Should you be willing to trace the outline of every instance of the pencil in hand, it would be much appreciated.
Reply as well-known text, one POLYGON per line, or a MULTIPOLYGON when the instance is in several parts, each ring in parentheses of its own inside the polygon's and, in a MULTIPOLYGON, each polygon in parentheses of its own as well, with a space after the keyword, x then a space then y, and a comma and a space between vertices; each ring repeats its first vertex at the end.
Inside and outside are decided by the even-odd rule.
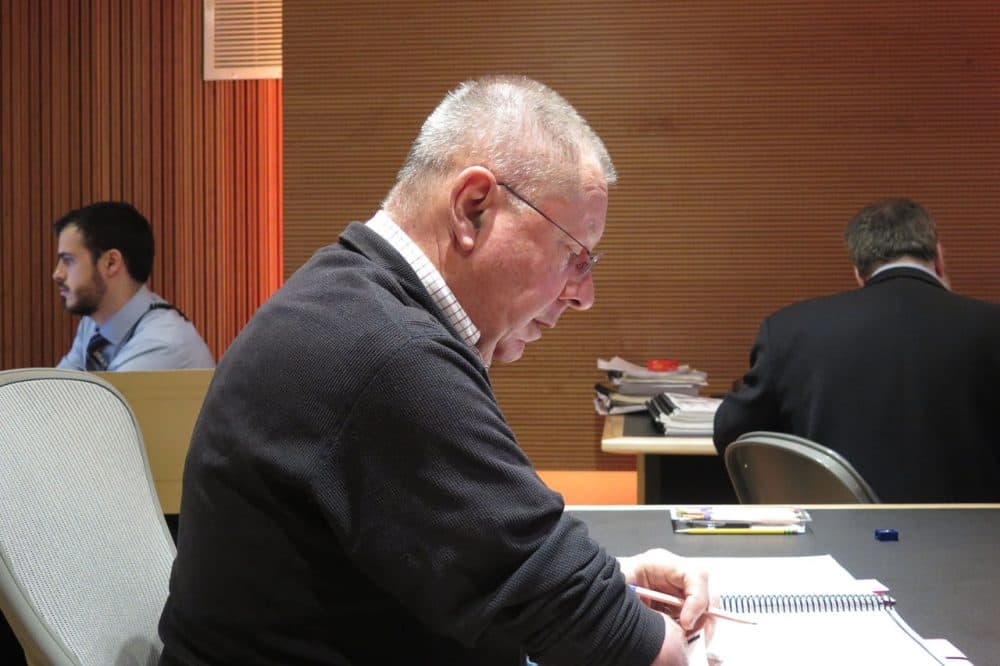
MULTIPOLYGON (((675 596, 665 593, 630 584, 627 586, 635 592, 637 596, 647 599, 660 602, 673 607, 679 608, 684 604, 683 600, 675 596)), ((757 622, 745 616, 722 610, 711 606, 708 610, 708 615, 718 618, 740 623, 755 625, 757 622)))

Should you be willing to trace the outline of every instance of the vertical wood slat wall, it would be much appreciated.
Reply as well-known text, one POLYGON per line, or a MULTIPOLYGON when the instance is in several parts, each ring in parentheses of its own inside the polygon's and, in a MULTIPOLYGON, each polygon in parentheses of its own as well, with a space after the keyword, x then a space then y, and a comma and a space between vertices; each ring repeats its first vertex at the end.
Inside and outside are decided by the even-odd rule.
POLYGON ((351 219, 366 219, 384 196, 420 124, 445 91, 464 78, 491 72, 523 73, 545 81, 564 94, 604 137, 621 175, 611 197, 603 260, 595 274, 597 305, 587 313, 571 313, 518 363, 491 371, 501 404, 526 452, 543 469, 628 469, 633 459, 599 453, 599 426, 590 403, 596 357, 676 357, 708 372, 714 392, 722 391, 744 371, 750 346, 763 315, 799 299, 854 287, 840 235, 847 221, 864 204, 887 195, 907 195, 924 203, 937 217, 955 290, 987 300, 1000 301, 1000 112, 1000 9, 990 0, 938 3, 835 1, 616 2, 574 1, 437 4, 390 0, 375 4, 305 0, 285 4, 284 37, 286 145, 285 270, 291 273, 317 247, 332 241, 351 219))
POLYGON ((282 113, 280 80, 202 82, 202 0, 182 0, 150 3, 139 0, 0 0, 0 368, 55 365, 68 348, 78 320, 65 314, 51 279, 56 243, 50 224, 66 211, 97 200, 118 199, 130 201, 151 220, 157 250, 150 287, 183 310, 202 333, 217 359, 256 309, 282 282, 282 113))

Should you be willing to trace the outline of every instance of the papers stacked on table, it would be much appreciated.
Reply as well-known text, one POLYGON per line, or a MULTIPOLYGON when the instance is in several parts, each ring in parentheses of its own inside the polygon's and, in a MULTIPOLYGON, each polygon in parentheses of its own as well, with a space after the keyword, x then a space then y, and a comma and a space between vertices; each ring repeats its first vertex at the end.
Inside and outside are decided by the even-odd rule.
POLYGON ((700 664, 690 661, 691 666, 705 666, 720 662, 726 666, 802 666, 885 665, 930 666, 950 663, 936 653, 934 647, 918 635, 897 612, 895 600, 878 581, 858 580, 832 557, 826 556, 783 557, 696 558, 695 562, 709 571, 711 590, 718 596, 721 609, 755 619, 755 625, 718 620, 704 659, 700 664))
POLYGON ((597 363, 598 369, 606 372, 614 390, 620 394, 652 396, 667 391, 678 394, 697 395, 699 388, 707 385, 707 373, 695 370, 686 365, 680 365, 668 370, 653 370, 632 363, 616 356, 610 360, 598 359, 597 363))
POLYGON ((647 403, 647 407, 657 426, 668 436, 712 436, 716 411, 721 403, 721 399, 683 395, 668 392, 656 395, 647 403))

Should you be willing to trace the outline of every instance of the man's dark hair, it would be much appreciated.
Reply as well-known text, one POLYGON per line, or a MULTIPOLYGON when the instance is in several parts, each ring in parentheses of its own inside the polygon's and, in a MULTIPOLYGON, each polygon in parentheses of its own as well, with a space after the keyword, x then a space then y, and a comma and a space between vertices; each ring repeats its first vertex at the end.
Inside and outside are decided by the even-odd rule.
POLYGON ((70 224, 78 227, 95 263, 104 252, 111 249, 118 249, 121 253, 130 276, 139 283, 146 283, 151 272, 154 254, 154 240, 150 224, 147 219, 132 206, 124 202, 97 202, 69 212, 54 223, 54 231, 59 234, 70 224))
POLYGON ((850 221, 844 235, 848 248, 849 257, 863 279, 867 280, 876 269, 886 263, 904 256, 909 256, 919 260, 932 261, 937 257, 937 235, 935 223, 928 212, 919 204, 907 198, 890 198, 868 205, 850 221))

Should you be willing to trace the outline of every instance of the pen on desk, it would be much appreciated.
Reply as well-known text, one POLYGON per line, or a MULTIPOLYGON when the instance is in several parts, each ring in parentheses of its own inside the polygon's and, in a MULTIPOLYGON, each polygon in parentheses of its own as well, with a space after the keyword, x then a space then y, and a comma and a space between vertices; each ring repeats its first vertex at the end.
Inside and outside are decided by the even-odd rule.
POLYGON ((747 528, 756 527, 760 528, 767 527, 774 527, 748 522, 732 522, 728 521, 724 522, 700 521, 696 523, 685 523, 686 526, 680 527, 677 529, 687 529, 692 527, 703 528, 747 528))
POLYGON ((804 532, 801 528, 789 527, 760 527, 753 526, 749 527, 702 527, 680 528, 676 529, 675 533, 682 534, 705 535, 732 535, 765 534, 773 535, 794 534, 800 534, 804 532))
MULTIPOLYGON (((635 585, 629 584, 629 588, 634 591, 637 596, 651 600, 660 602, 678 608, 684 604, 683 600, 675 596, 635 585)), ((711 606, 708 610, 708 615, 719 618, 746 624, 758 624, 753 620, 738 614, 728 612, 711 606)))

